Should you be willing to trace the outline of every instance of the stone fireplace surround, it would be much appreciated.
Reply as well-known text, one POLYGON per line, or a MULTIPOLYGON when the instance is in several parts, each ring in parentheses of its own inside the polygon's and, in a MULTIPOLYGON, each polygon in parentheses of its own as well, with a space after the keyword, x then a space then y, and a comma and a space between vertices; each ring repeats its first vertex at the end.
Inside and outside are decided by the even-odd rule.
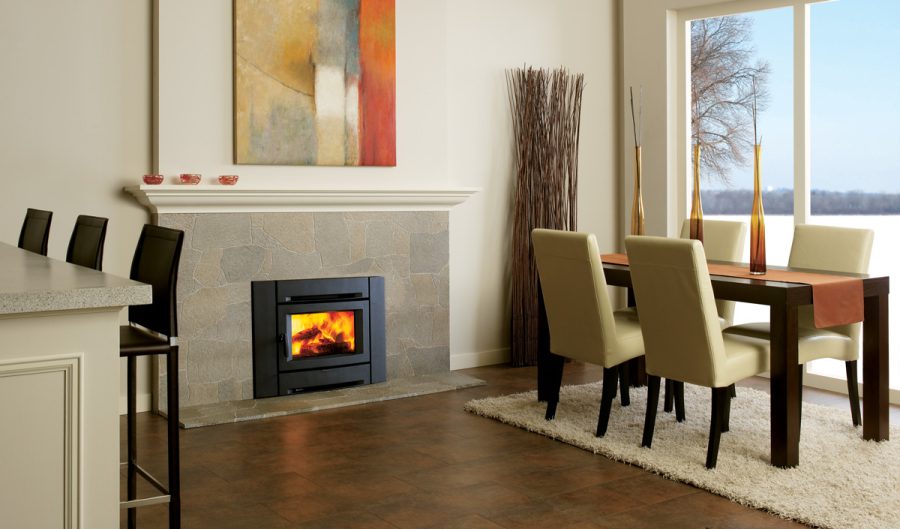
MULTIPOLYGON (((475 193, 475 189, 339 191, 251 189, 243 186, 218 186, 142 185, 125 189, 151 210, 158 225, 185 230, 185 239, 178 281, 178 313, 180 356, 179 382, 182 407, 252 399, 252 369, 250 281, 348 276, 384 275, 386 292, 387 380, 449 372, 449 209, 475 193)), ((154 368, 155 387, 154 409, 165 411, 165 365, 154 368)))

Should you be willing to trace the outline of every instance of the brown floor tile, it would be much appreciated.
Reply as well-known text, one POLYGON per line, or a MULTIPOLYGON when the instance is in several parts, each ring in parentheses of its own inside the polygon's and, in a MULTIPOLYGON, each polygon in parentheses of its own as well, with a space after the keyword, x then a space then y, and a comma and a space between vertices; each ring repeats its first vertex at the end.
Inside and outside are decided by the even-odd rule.
MULTIPOLYGON (((411 529, 506 529, 693 528, 782 529, 804 527, 705 492, 522 430, 464 412, 462 407, 467 400, 534 389, 535 369, 496 366, 465 371, 489 382, 487 386, 320 412, 181 431, 184 529, 280 529, 284 528, 411 529)), ((163 480, 166 476, 166 421, 149 413, 138 415, 140 463, 163 480)), ((601 369, 572 362, 565 367, 564 383, 573 384, 599 380, 601 369)), ((138 509, 140 529, 167 528, 166 505, 138 509)), ((844 407, 847 398, 809 389, 804 391, 804 401, 844 407)), ((745 384, 767 391, 768 380, 752 379, 745 384)), ((900 415, 900 407, 891 407, 892 419, 900 415)), ((146 485, 140 485, 140 493, 152 493, 146 485)))
POLYGON ((503 527, 484 518, 478 515, 468 515, 457 519, 443 522, 438 526, 434 526, 432 529, 504 529, 503 527))
POLYGON ((646 504, 656 503, 698 492, 697 488, 656 475, 642 472, 639 476, 604 483, 604 487, 621 494, 635 498, 646 504))
POLYGON ((291 526, 294 529, 392 529, 397 529, 395 526, 372 514, 362 511, 355 511, 317 519, 304 522, 291 526))

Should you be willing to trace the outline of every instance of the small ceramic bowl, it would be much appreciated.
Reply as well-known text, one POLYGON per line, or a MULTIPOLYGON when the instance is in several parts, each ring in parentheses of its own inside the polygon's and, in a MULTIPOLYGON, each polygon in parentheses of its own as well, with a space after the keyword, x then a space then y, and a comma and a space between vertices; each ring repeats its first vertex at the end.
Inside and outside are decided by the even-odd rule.
POLYGON ((158 185, 162 183, 164 179, 164 176, 159 174, 147 174, 143 176, 143 182, 148 185, 158 185))
POLYGON ((201 174, 181 174, 179 177, 180 182, 183 184, 195 185, 199 183, 201 179, 201 174))
POLYGON ((222 185, 233 185, 237 183, 239 176, 237 175, 220 175, 218 178, 218 182, 222 185))

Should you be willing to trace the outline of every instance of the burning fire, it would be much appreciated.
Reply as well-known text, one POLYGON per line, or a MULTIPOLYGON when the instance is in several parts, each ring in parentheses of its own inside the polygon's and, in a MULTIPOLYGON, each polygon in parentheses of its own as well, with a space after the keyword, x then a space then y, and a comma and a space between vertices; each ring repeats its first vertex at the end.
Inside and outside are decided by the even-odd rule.
POLYGON ((355 322, 354 311, 337 311, 329 312, 298 314, 291 315, 292 338, 292 357, 304 357, 346 353, 351 353, 355 351, 355 322))

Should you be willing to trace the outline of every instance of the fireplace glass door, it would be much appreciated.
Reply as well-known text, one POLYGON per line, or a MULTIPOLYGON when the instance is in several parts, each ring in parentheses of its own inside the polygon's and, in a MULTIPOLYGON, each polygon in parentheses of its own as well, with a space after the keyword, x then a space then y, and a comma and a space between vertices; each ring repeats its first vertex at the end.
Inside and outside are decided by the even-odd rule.
POLYGON ((283 305, 279 307, 280 316, 279 323, 284 327, 278 331, 282 341, 283 353, 280 361, 284 369, 307 369, 369 361, 369 353, 365 338, 368 334, 366 313, 368 302, 353 302, 321 303, 306 303, 283 305))

